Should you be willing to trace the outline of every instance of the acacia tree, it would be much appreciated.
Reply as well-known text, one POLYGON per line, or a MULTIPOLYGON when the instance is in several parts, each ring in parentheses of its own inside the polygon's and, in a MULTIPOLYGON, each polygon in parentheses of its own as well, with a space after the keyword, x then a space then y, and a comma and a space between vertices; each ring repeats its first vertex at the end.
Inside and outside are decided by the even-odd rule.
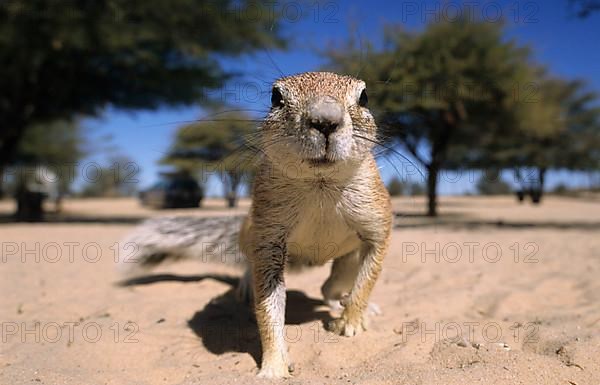
POLYGON ((44 165, 53 169, 53 172, 60 175, 57 179, 60 191, 64 193, 68 191, 70 185, 74 178, 62 178, 63 167, 72 167, 83 155, 83 147, 84 141, 80 125, 75 121, 55 121, 48 124, 42 124, 32 125, 23 135, 22 139, 16 149, 13 161, 6 165, 6 169, 0 169, 0 196, 7 191, 2 191, 5 186, 1 183, 8 179, 15 184, 17 179, 26 175, 32 176, 32 170, 35 166, 44 165))
POLYGON ((219 112, 211 115, 212 119, 185 125, 179 128, 169 153, 161 162, 172 165, 181 170, 196 174, 204 181, 212 174, 216 174, 220 176, 225 189, 225 196, 229 207, 235 207, 237 203, 238 190, 244 180, 249 181, 254 169, 253 159, 256 155, 256 146, 252 138, 255 131, 255 123, 248 115, 238 112, 219 112))
POLYGON ((207 89, 219 87, 227 77, 216 55, 238 55, 266 47, 283 45, 278 20, 269 9, 268 1, 244 0, 185 0, 159 1, 102 0, 81 2, 40 0, 13 0, 0 2, 0 61, 2 69, 0 79, 0 170, 16 158, 16 150, 26 131, 33 125, 80 115, 97 115, 108 105, 128 109, 153 109, 161 106, 195 103, 204 96, 207 89))
POLYGON ((16 195, 17 203, 16 220, 40 221, 43 215, 42 202, 45 194, 49 194, 58 209, 62 197, 67 193, 75 178, 74 167, 83 155, 84 147, 84 142, 79 124, 75 121, 55 121, 48 124, 35 124, 27 129, 15 152, 14 161, 9 164, 4 176, 0 172, 0 178, 12 181, 12 193, 16 195), (29 193, 35 186, 43 191, 44 195, 29 193))
POLYGON ((85 184, 79 192, 79 195, 85 197, 116 197, 133 196, 136 191, 138 167, 129 167, 135 164, 131 158, 123 154, 116 153, 109 157, 106 165, 95 169, 93 174, 87 176, 85 184))
POLYGON ((502 131, 517 121, 517 106, 521 100, 515 96, 515 91, 527 85, 531 72, 528 62, 529 50, 504 38, 502 24, 463 19, 451 22, 442 17, 440 22, 429 24, 423 32, 408 33, 395 26, 388 26, 382 49, 375 49, 370 44, 358 46, 352 42, 341 49, 332 49, 327 52, 332 67, 343 72, 359 75, 369 83, 371 104, 379 124, 383 127, 390 142, 398 141, 427 171, 427 215, 437 216, 437 190, 439 173, 443 168, 454 167, 477 148, 480 141, 485 141, 489 133, 502 131))
POLYGON ((521 185, 522 189, 530 193, 534 203, 539 203, 543 195, 546 174, 549 169, 562 169, 584 171, 595 171, 600 169, 600 108, 597 103, 597 95, 587 89, 585 82, 578 80, 567 81, 559 78, 554 78, 542 73, 539 80, 535 100, 531 103, 522 106, 519 125, 514 126, 512 132, 507 135, 497 135, 494 140, 486 145, 486 149, 477 161, 478 165, 494 165, 514 170, 516 179, 521 185))

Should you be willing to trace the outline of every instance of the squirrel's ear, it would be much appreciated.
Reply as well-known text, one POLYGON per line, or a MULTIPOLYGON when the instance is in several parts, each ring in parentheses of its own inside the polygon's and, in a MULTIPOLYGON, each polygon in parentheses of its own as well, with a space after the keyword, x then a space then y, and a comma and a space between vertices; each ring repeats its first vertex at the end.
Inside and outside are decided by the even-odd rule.
POLYGON ((273 87, 272 92, 271 99, 272 107, 275 108, 282 107, 284 104, 284 100, 280 90, 276 87, 273 87))
POLYGON ((363 89, 360 95, 358 103, 360 107, 366 107, 368 103, 368 98, 367 94, 366 89, 363 89))

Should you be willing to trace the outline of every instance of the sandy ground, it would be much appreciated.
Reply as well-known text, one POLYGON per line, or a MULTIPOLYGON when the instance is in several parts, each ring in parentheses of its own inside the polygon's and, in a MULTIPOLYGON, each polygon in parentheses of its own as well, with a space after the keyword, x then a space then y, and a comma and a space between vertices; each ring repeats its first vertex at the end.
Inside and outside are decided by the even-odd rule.
MULTIPOLYGON (((422 199, 396 199, 397 224, 383 272, 371 298, 383 309, 383 314, 373 318, 370 330, 354 338, 337 337, 326 332, 322 324, 335 315, 320 301, 320 286, 327 276, 329 265, 288 277, 287 334, 290 353, 295 363, 295 375, 284 384, 542 384, 600 385, 600 202, 550 197, 540 207, 516 204, 513 198, 443 198, 442 217, 434 222, 421 216, 422 199)), ((261 349, 250 310, 234 301, 231 291, 238 273, 230 268, 191 261, 163 267, 133 285, 122 286, 115 270, 115 244, 143 217, 167 214, 139 208, 133 200, 65 201, 65 215, 53 218, 57 223, 29 224, 0 223, 2 343, 0 357, 0 384, 263 384, 255 376, 261 349)), ((175 210, 168 213, 206 215, 230 214, 219 201, 209 201, 205 210, 175 210)), ((0 202, 0 215, 13 209, 10 202, 0 202)), ((249 205, 245 200, 236 212, 244 212, 249 205)))

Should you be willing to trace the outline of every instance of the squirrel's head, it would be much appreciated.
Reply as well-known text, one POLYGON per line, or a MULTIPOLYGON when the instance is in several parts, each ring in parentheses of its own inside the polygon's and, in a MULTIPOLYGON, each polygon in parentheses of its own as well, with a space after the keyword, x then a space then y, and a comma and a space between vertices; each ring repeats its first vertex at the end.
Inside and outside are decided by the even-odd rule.
POLYGON ((274 164, 281 167, 292 166, 301 169, 301 174, 354 167, 369 155, 376 139, 376 125, 367 105, 366 83, 358 79, 326 72, 309 72, 293 76, 282 78, 274 82, 272 92, 272 107, 261 128, 263 151, 274 164))

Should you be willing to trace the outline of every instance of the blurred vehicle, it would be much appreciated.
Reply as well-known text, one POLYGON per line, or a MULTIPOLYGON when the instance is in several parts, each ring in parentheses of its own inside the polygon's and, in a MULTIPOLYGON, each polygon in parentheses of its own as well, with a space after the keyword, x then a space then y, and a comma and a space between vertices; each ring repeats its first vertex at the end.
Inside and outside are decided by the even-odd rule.
POLYGON ((199 207, 204 196, 204 192, 201 186, 192 177, 180 177, 164 178, 148 189, 140 192, 139 197, 142 205, 154 208, 186 208, 199 207))

